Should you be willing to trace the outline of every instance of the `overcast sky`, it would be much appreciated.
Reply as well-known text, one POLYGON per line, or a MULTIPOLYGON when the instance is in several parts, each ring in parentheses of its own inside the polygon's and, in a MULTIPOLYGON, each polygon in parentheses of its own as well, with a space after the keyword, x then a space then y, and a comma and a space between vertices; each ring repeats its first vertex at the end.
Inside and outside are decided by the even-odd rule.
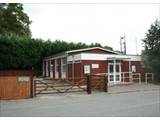
POLYGON ((143 46, 141 40, 144 38, 145 34, 150 27, 151 23, 153 23, 159 16, 159 4, 24 4, 24 8, 27 13, 32 21, 31 27, 32 36, 35 38, 50 39, 53 41, 57 39, 63 40, 69 42, 83 42, 89 44, 93 42, 97 42, 103 45, 107 45, 111 47, 115 50, 119 50, 120 48, 119 46, 120 36, 126 35, 127 47, 127 54, 136 54, 136 38, 137 40, 137 44, 138 54, 140 54, 143 46))

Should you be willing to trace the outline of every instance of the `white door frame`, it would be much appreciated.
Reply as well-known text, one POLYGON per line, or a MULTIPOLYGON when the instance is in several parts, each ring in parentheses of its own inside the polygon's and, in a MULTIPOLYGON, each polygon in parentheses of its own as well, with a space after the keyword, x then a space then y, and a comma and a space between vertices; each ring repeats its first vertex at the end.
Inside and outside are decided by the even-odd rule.
POLYGON ((113 72, 114 70, 114 63, 108 63, 108 82, 111 82, 109 83, 114 82, 114 72, 112 73, 110 73, 110 66, 113 65, 113 72), (113 76, 113 81, 111 81, 111 76, 113 76))
POLYGON ((121 82, 121 63, 115 63, 115 76, 117 75, 119 75, 119 79, 117 80, 116 81, 116 77, 115 78, 115 82, 121 82), (119 67, 119 72, 116 72, 116 65, 120 66, 119 67))
POLYGON ((48 60, 44 61, 46 62, 46 67, 45 65, 46 73, 46 77, 48 77, 48 71, 49 73, 48 68, 48 60))
MULTIPOLYGON (((66 72, 63 72, 63 64, 64 66, 63 59, 65 58, 61 58, 61 78, 66 78, 66 72)), ((67 62, 66 65, 67 67, 67 62)), ((67 69, 67 68, 66 67, 66 69, 67 69)))
POLYGON ((53 78, 53 67, 52 60, 50 60, 50 78, 53 78))
POLYGON ((58 67, 57 68, 58 64, 58 59, 55 59, 55 79, 58 79, 59 78, 59 74, 58 67))
POLYGON ((121 82, 121 63, 116 63, 115 61, 112 63, 108 63, 108 79, 110 83, 114 83, 121 82), (110 66, 113 65, 113 73, 110 73, 110 66), (119 71, 117 74, 116 71, 116 65, 119 65, 119 71), (119 80, 116 80, 117 75, 119 75, 119 80), (113 76, 113 80, 111 82, 111 76, 113 76))

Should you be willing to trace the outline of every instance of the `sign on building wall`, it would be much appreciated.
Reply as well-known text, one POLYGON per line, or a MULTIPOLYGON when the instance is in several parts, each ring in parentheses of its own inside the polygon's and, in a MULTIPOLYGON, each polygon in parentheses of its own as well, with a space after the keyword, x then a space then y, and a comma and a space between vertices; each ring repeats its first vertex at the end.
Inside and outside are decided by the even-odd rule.
POLYGON ((24 76, 20 76, 22 77, 18 77, 18 82, 29 82, 30 81, 30 77, 24 76))
POLYGON ((90 65, 84 65, 84 74, 90 74, 90 65))
POLYGON ((92 68, 99 68, 99 64, 92 64, 92 68))
POLYGON ((131 71, 134 72, 136 72, 136 65, 132 65, 131 67, 131 71))

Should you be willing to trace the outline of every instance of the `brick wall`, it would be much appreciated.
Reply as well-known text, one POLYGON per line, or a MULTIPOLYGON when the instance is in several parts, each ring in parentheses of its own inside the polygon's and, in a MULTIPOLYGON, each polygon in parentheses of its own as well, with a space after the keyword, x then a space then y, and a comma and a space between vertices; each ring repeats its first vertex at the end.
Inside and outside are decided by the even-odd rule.
MULTIPOLYGON (((84 60, 83 62, 82 60, 82 66, 86 65, 90 65, 91 70, 91 74, 103 73, 107 73, 108 71, 108 62, 107 61, 103 61, 91 60, 93 61, 88 60, 84 60), (99 66, 99 68, 92 68, 92 64, 98 64, 99 66)), ((84 69, 82 69, 82 75, 85 76, 86 76, 84 73, 84 69)))

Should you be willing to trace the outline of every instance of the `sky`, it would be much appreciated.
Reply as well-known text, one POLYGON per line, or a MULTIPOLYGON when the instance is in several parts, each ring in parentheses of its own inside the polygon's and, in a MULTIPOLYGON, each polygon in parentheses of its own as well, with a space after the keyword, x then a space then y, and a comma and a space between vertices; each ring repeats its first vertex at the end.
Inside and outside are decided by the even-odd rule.
POLYGON ((49 39, 53 41, 57 39, 69 42, 82 42, 88 44, 97 42, 104 46, 106 45, 111 47, 115 50, 120 50, 120 36, 126 35, 127 54, 140 54, 143 47, 142 40, 145 36, 145 34, 150 27, 150 26, 155 20, 159 18, 160 10, 160 4, 39 4, 31 3, 29 4, 24 4, 24 10, 29 16, 29 17, 32 22, 30 26, 33 38, 41 38, 45 40, 49 39), (137 50, 135 49, 137 45, 137 50))

